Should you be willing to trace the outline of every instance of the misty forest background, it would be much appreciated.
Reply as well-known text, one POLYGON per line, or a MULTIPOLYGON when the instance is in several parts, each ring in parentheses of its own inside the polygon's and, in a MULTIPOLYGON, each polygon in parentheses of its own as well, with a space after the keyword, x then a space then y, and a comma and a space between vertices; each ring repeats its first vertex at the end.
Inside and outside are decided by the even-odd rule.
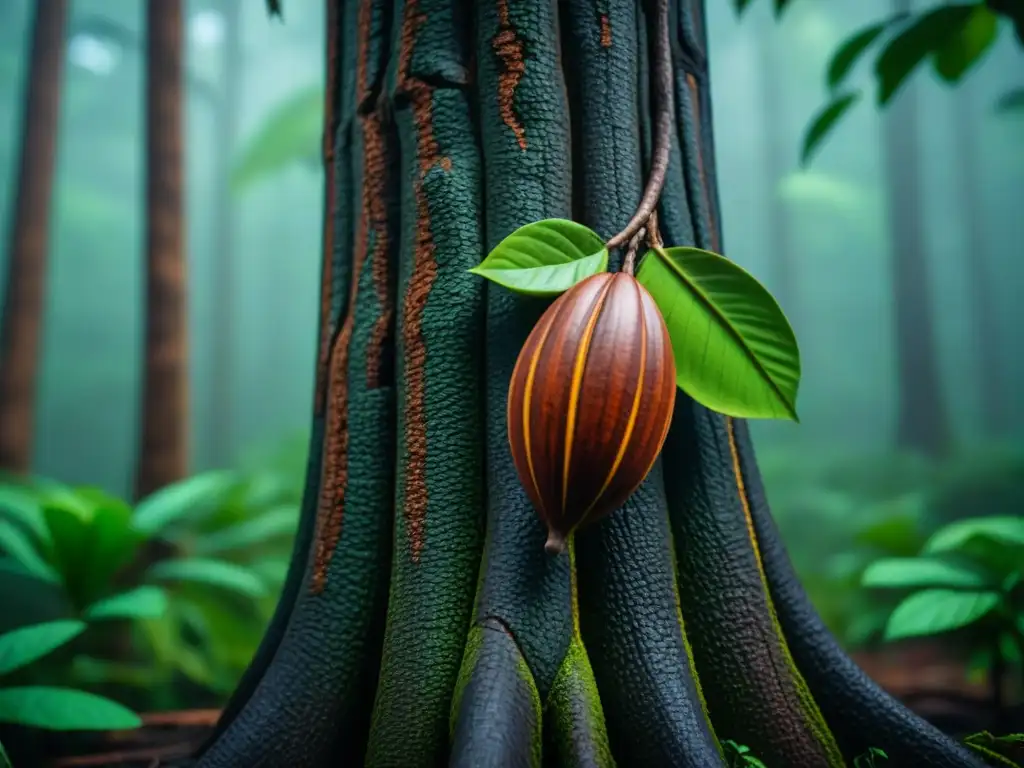
MULTIPOLYGON (((815 602, 846 643, 856 646, 863 604, 855 594, 857 532, 866 520, 1021 514, 1024 492, 1024 361, 1019 340, 1024 280, 1024 111, 999 113, 993 105, 1022 82, 1024 51, 1006 33, 955 89, 923 67, 885 114, 869 98, 846 115, 806 170, 799 167, 800 145, 807 124, 827 99, 823 73, 832 51, 853 32, 893 11, 893 0, 795 2, 780 22, 763 1, 738 18, 731 2, 708 2, 716 152, 726 254, 758 276, 778 297, 796 329, 802 350, 801 423, 755 423, 753 427, 772 506, 815 602)), ((288 2, 283 23, 269 19, 262 1, 194 0, 186 4, 185 174, 187 227, 191 471, 272 464, 301 478, 313 388, 322 210, 319 118, 324 72, 322 3, 288 2)), ((137 456, 143 332, 143 56, 143 7, 137 0, 77 0, 71 3, 36 411, 33 473, 131 498, 137 456), (114 35, 96 19, 117 23, 114 35)), ((8 242, 32 15, 28 0, 0 1, 0 242, 8 242)), ((228 676, 209 686, 222 698, 259 637, 243 642, 228 676)), ((869 66, 860 66, 853 80, 871 89, 869 66)))

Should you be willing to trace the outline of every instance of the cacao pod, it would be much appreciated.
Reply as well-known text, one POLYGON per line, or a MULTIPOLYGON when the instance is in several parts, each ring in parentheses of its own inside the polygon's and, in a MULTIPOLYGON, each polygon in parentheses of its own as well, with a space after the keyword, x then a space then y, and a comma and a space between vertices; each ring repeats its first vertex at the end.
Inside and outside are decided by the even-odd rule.
POLYGON ((619 508, 649 473, 662 447, 671 419, 676 392, 675 363, 665 322, 651 295, 630 274, 599 273, 578 283, 554 301, 531 332, 518 357, 509 388, 507 418, 510 447, 518 475, 532 503, 548 528, 549 536, 545 548, 550 554, 563 551, 567 538, 579 525, 595 521, 619 508))

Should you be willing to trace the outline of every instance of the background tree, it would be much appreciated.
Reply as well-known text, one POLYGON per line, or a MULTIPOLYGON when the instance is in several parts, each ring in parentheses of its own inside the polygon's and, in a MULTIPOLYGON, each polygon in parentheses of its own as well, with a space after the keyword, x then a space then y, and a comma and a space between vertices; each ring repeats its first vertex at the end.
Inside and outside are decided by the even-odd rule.
POLYGON ((18 172, 14 215, 9 244, 9 263, 0 321, 0 448, 0 468, 22 473, 31 469, 36 382, 43 314, 52 194, 56 161, 67 5, 65 0, 36 3, 27 86, 26 104, 22 119, 20 164, 18 172))
POLYGON ((274 622, 198 764, 203 768, 297 765, 540 765, 543 753, 559 765, 723 765, 719 740, 743 742, 768 764, 838 766, 876 746, 898 764, 975 767, 972 756, 881 692, 843 653, 815 615, 796 579, 768 511, 746 426, 680 398, 662 460, 621 512, 578 535, 574 558, 544 554, 545 531, 519 483, 507 445, 506 395, 513 364, 544 303, 486 287, 466 271, 513 229, 544 217, 573 217, 607 237, 619 230, 636 208, 651 150, 651 110, 666 106, 661 79, 648 89, 650 63, 671 59, 671 163, 658 220, 666 240, 720 250, 702 4, 611 2, 596 16, 592 3, 411 1, 398 7, 370 1, 328 4, 328 75, 325 132, 326 197, 321 348, 308 487, 289 579, 274 622))

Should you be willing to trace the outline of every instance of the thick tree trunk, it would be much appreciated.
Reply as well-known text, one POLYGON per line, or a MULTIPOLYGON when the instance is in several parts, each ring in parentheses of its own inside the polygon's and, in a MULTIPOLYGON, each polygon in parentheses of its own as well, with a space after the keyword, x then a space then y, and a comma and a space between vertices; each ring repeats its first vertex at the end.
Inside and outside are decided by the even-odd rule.
POLYGON ((241 0, 225 0, 221 5, 225 27, 225 36, 222 54, 221 94, 217 109, 216 148, 216 176, 214 194, 215 216, 215 244, 213 256, 214 315, 211 327, 210 390, 209 426, 207 436, 210 460, 217 466, 227 466, 232 460, 233 410, 233 383, 234 273, 235 207, 230 188, 231 165, 237 139, 241 61, 241 0))
POLYGON ((43 316, 52 193, 56 161, 67 8, 66 0, 36 3, 28 76, 26 104, 22 119, 20 160, 9 246, 9 263, 0 321, 0 468, 22 474, 31 468, 36 381, 43 316))
POLYGON ((144 367, 142 381, 141 437, 136 479, 136 496, 141 497, 184 477, 187 471, 187 355, 182 160, 183 33, 182 0, 147 0, 146 91, 146 211, 144 367))
MULTIPOLYGON (((897 367, 897 413, 896 444, 898 448, 935 456, 944 455, 950 448, 951 434, 938 361, 933 321, 930 275, 921 211, 919 144, 919 113, 916 88, 913 83, 907 83, 882 115, 884 170, 888 192, 888 222, 895 316, 895 348, 897 367)), ((894 0, 893 13, 912 11, 911 0, 894 0)))
POLYGON ((677 108, 668 185, 658 216, 667 242, 720 248, 702 2, 673 2, 670 29, 650 29, 638 3, 542 2, 339 2, 328 4, 327 217, 323 273, 322 344, 307 495, 289 582, 265 641, 198 762, 201 768, 281 766, 596 766, 724 766, 718 739, 745 743, 768 764, 812 768, 841 765, 874 745, 886 750, 895 765, 977 766, 971 756, 881 692, 842 652, 805 599, 768 512, 745 424, 709 412, 681 395, 663 459, 621 511, 579 535, 571 552, 553 558, 544 552, 546 533, 518 480, 506 438, 507 386, 520 346, 546 304, 485 285, 466 271, 519 225, 546 217, 575 216, 608 237, 626 223, 640 197, 650 112, 646 93, 649 31, 671 39, 677 108))

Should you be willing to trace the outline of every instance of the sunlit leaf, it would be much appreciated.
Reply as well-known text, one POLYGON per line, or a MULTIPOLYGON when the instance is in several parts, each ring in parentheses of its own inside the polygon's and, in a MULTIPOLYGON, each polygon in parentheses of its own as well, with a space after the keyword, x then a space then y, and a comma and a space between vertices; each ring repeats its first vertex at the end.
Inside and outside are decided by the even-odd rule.
POLYGON ((650 292, 664 316, 674 352, 678 386, 707 408, 732 416, 750 418, 782 418, 797 421, 796 400, 800 376, 800 360, 796 337, 775 298, 750 274, 721 255, 694 248, 667 248, 648 251, 635 277, 650 292))
POLYGON ((1024 547, 1024 516, 990 517, 967 519, 954 522, 937 531, 926 543, 923 552, 930 554, 948 552, 961 549, 970 541, 977 538, 986 539, 1013 547, 1019 546, 1024 547))
POLYGON ((0 551, 4 552, 21 567, 24 573, 48 582, 58 582, 59 578, 54 569, 50 566, 26 533, 16 526, 5 520, 0 520, 0 551))
POLYGON ((881 35, 895 23, 906 18, 906 14, 899 14, 893 17, 866 27, 845 40, 834 53, 828 65, 826 77, 827 87, 831 90, 839 87, 862 56, 881 35))
POLYGON ((944 5, 922 15, 892 39, 884 48, 875 63, 875 71, 878 82, 878 105, 886 105, 906 80, 925 58, 944 47, 949 41, 968 21, 976 6, 972 5, 944 5))
POLYGON ((934 635, 967 626, 980 620, 993 611, 1000 602, 1000 595, 994 592, 965 591, 946 589, 927 589, 915 593, 904 599, 891 614, 886 626, 885 639, 890 641, 908 637, 934 635))
POLYGON ((170 525, 186 519, 193 520, 207 513, 220 504, 237 482, 235 474, 226 470, 215 470, 196 475, 161 489, 141 500, 136 506, 132 519, 133 527, 150 536, 161 532, 170 525))
POLYGON ((47 655, 58 648, 68 643, 82 633, 87 626, 82 622, 74 620, 58 620, 19 628, 0 635, 0 675, 7 674, 23 667, 47 655))
POLYGON ((995 41, 998 33, 998 17, 983 5, 978 3, 964 25, 956 30, 942 47, 936 51, 933 61, 936 72, 947 82, 953 83, 958 81, 970 68, 979 62, 995 41))
POLYGON ((257 546, 280 538, 294 535, 298 520, 298 509, 293 506, 282 506, 265 512, 256 517, 208 534, 199 538, 192 550, 196 555, 209 555, 257 546))
POLYGON ((860 99, 862 95, 860 91, 854 91, 837 96, 819 112, 811 122, 803 138, 801 153, 801 164, 806 166, 822 142, 839 121, 860 99))
POLYGON ((88 620, 159 618, 166 610, 168 602, 166 593, 160 588, 153 586, 141 586, 126 592, 97 601, 86 608, 82 615, 88 620))
POLYGON ((582 280, 607 269, 608 253, 600 236, 585 226, 566 219, 547 219, 522 226, 501 241, 478 266, 469 271, 519 293, 537 296, 557 296, 582 280))
POLYGON ((72 730, 117 730, 137 728, 142 722, 137 715, 121 705, 108 699, 81 691, 55 687, 28 686, 0 689, 0 722, 57 731, 72 730))
POLYGON ((1019 88, 1010 91, 1002 95, 997 102, 995 109, 999 113, 1024 112, 1024 88, 1019 88))
POLYGON ((250 569, 229 562, 211 559, 189 558, 159 562, 147 571, 147 578, 162 581, 182 581, 206 585, 232 591, 251 598, 264 597, 266 589, 261 579, 250 569))
POLYGON ((862 577, 862 586, 872 588, 919 588, 923 587, 982 588, 993 586, 984 576, 966 567, 938 560, 923 558, 886 558, 877 561, 868 566, 862 577))
POLYGON ((232 185, 236 192, 241 191, 253 184, 297 163, 315 162, 319 154, 323 127, 323 90, 320 85, 306 87, 292 95, 273 109, 248 142, 234 166, 232 177, 232 185))

